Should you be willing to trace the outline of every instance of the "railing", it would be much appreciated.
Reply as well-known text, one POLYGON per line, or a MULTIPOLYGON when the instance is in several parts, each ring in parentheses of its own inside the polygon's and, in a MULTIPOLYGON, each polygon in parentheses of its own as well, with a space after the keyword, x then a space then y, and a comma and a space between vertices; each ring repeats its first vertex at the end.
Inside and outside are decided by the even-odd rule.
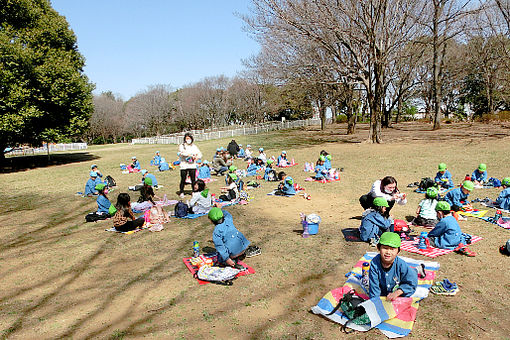
MULTIPOLYGON (((262 133, 270 131, 296 128, 314 125, 320 125, 321 121, 320 119, 310 119, 306 120, 300 120, 280 122, 273 122, 247 126, 238 126, 234 128, 230 126, 217 129, 195 130, 187 131, 193 135, 195 141, 203 141, 246 135, 262 133)), ((183 142, 183 137, 186 132, 178 133, 156 137, 136 138, 131 141, 132 144, 179 144, 183 142)))
MULTIPOLYGON (((18 156, 31 155, 43 153, 47 153, 48 149, 46 145, 37 148, 29 147, 20 147, 13 150, 5 154, 7 156, 18 156)), ((76 150, 83 150, 87 149, 87 143, 61 143, 57 144, 49 144, 49 152, 67 151, 76 150)))

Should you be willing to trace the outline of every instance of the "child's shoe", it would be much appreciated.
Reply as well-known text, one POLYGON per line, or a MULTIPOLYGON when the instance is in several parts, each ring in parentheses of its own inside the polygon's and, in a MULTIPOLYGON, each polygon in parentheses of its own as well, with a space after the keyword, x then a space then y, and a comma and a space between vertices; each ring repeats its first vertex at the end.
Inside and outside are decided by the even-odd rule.
POLYGON ((432 286, 431 286, 430 290, 433 294, 440 295, 446 295, 451 296, 455 295, 459 291, 458 287, 454 287, 445 285, 443 280, 442 282, 437 282, 432 286))
POLYGON ((476 253, 472 251, 466 246, 464 244, 460 243, 457 248, 454 249, 454 251, 460 254, 463 254, 469 257, 475 257, 476 255, 476 253))

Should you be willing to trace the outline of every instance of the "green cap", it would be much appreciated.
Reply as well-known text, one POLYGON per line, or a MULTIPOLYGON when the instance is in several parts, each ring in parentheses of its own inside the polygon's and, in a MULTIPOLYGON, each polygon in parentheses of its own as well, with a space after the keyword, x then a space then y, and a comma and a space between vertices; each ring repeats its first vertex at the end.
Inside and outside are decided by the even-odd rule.
POLYGON ((320 161, 324 161, 327 159, 322 155, 320 155, 319 158, 320 161))
POLYGON ((235 172, 237 169, 237 167, 233 165, 232 164, 229 168, 230 173, 231 172, 235 172))
POLYGON ((379 240, 379 244, 381 245, 385 245, 394 248, 399 248, 401 245, 401 239, 399 235, 393 232, 384 232, 381 236, 379 240))
POLYGON ((439 201, 436 206, 435 209, 437 211, 450 211, 451 209, 451 207, 449 203, 445 201, 439 201))
POLYGON ((224 217, 222 210, 220 208, 214 207, 209 211, 208 215, 209 219, 213 221, 217 221, 224 217))
POLYGON ((326 158, 327 160, 331 161, 332 158, 331 155, 327 155, 326 158))
POLYGON ((113 204, 111 204, 108 210, 108 211, 111 216, 116 215, 114 214, 118 211, 117 210, 113 204))
POLYGON ((485 171, 486 171, 487 167, 486 164, 483 163, 479 164, 478 169, 478 170, 482 172, 485 171))
POLYGON ((293 185, 294 183, 294 181, 291 177, 287 176, 285 180, 288 184, 293 185))
POLYGON ((439 193, 437 188, 435 187, 429 187, 426 192, 426 195, 430 198, 436 198, 438 194, 439 193))
POLYGON ((231 180, 237 181, 238 178, 236 174, 234 173, 229 173, 229 176, 233 179, 231 180))
POLYGON ((441 171, 445 171, 447 167, 445 163, 440 163, 438 166, 438 170, 441 171))
POLYGON ((267 165, 271 165, 274 161, 272 159, 268 159, 267 161, 267 165))
POLYGON ((463 182, 462 187, 469 191, 472 191, 474 188, 474 183, 471 181, 467 180, 463 182))
POLYGON ((146 177, 144 178, 144 182, 146 185, 150 185, 151 187, 152 183, 152 179, 148 177, 146 177))
POLYGON ((207 198, 209 191, 209 189, 205 189, 201 192, 201 196, 205 198, 207 198))
POLYGON ((507 177, 502 180, 502 184, 506 186, 510 186, 510 177, 507 177))
POLYGON ((389 207, 388 203, 386 199, 382 197, 375 197, 373 201, 373 205, 377 207, 389 207))
POLYGON ((106 185, 102 183, 98 183, 97 185, 96 183, 95 190, 102 190, 104 189, 106 185))

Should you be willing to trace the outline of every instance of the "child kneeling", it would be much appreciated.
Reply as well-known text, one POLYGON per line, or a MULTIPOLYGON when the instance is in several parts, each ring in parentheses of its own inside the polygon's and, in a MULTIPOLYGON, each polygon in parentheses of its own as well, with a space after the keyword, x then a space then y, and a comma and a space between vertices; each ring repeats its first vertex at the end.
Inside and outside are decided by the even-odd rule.
POLYGON ((417 211, 417 217, 413 220, 413 224, 419 226, 430 227, 434 227, 438 222, 435 208, 438 202, 436 198, 437 198, 438 194, 438 189, 434 187, 429 187, 426 192, 425 197, 419 204, 417 211))
POLYGON ((388 216, 386 211, 389 205, 385 198, 381 197, 376 197, 373 201, 374 209, 363 217, 361 224, 359 228, 360 235, 360 239, 366 242, 371 242, 374 246, 377 240, 384 232, 388 231, 392 231, 391 229, 392 223, 388 216))
POLYGON ((418 274, 416 270, 412 268, 403 260, 396 256, 400 253, 401 240, 398 234, 391 232, 386 232, 381 235, 378 245, 379 254, 374 257, 371 262, 369 272, 369 299, 385 296, 388 301, 392 301, 399 297, 410 297, 416 291, 418 282, 418 274))

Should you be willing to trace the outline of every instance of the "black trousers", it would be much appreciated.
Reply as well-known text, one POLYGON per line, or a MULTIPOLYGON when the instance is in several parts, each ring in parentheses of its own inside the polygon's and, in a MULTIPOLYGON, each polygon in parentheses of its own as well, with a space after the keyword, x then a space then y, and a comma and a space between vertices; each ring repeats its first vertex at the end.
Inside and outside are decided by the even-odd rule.
MULTIPOLYGON (((364 194, 366 195, 362 195, 359 199, 359 201, 364 210, 371 208, 374 208, 373 203, 374 197, 373 197, 369 194, 364 194)), ((386 210, 387 214, 391 210, 395 203, 395 200, 390 200, 392 201, 388 201, 388 203, 389 207, 386 210)))
POLYGON ((180 172, 181 177, 179 191, 180 194, 183 193, 185 184, 186 184, 186 179, 187 175, 189 175, 191 180, 192 191, 193 191, 196 180, 196 169, 194 168, 192 169, 181 169, 180 172))
POLYGON ((120 226, 116 226, 115 229, 119 231, 125 232, 129 231, 134 230, 140 227, 144 224, 145 220, 143 216, 136 219, 137 220, 128 221, 124 224, 120 226))

